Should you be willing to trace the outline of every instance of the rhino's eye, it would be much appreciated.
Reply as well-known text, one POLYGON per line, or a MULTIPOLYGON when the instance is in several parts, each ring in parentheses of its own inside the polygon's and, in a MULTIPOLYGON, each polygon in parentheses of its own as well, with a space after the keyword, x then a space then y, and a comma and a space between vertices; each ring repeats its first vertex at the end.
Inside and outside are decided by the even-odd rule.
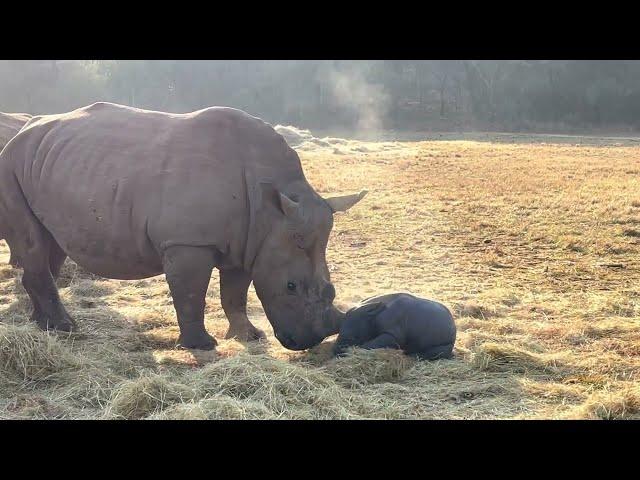
POLYGON ((296 288, 296 284, 292 282, 288 282, 287 285, 287 290, 291 292, 295 292, 296 288))

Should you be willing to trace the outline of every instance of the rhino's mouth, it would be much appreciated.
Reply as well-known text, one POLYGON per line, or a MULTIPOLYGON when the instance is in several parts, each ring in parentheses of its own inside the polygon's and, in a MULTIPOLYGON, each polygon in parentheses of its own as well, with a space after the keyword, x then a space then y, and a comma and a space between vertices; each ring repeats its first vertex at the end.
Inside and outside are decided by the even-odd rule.
POLYGON ((265 308, 266 315, 274 330, 275 336, 284 347, 291 350, 304 350, 320 344, 328 336, 334 333, 331 322, 331 306, 321 302, 308 302, 300 305, 299 300, 295 302, 285 294, 279 298, 280 302, 265 308))

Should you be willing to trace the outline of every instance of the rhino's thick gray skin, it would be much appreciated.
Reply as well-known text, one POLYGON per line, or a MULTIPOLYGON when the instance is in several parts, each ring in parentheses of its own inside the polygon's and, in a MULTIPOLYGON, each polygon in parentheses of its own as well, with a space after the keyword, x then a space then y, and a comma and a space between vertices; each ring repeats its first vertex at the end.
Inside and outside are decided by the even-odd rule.
MULTIPOLYGON (((8 142, 13 138, 32 116, 24 113, 6 113, 0 112, 0 152, 8 142)), ((14 267, 19 267, 17 260, 12 253, 9 262, 14 267)))
POLYGON ((338 330, 338 316, 332 304, 335 295, 324 255, 335 212, 347 210, 365 194, 322 199, 306 181, 298 155, 270 125, 237 109, 214 107, 186 114, 155 112, 106 103, 97 103, 68 113, 33 117, 0 153, 0 231, 24 269, 23 284, 34 306, 33 318, 42 328, 72 330, 75 326, 60 301, 54 281, 67 255, 89 272, 113 279, 139 279, 166 273, 180 327, 180 346, 210 349, 217 343, 204 329, 205 296, 213 267, 220 269, 221 303, 230 323, 227 336, 253 340, 265 336, 249 322, 246 313, 247 290, 252 281, 277 338, 285 347, 298 350, 311 347, 338 330))
POLYGON ((32 117, 31 115, 23 113, 6 113, 0 112, 0 152, 4 147, 32 117))
POLYGON ((337 355, 343 355, 348 347, 358 346, 367 349, 386 348, 401 349, 406 353, 425 360, 433 360, 441 358, 451 358, 456 336, 456 327, 450 311, 443 305, 437 302, 419 298, 407 293, 398 293, 369 298, 347 312, 334 348, 337 355))

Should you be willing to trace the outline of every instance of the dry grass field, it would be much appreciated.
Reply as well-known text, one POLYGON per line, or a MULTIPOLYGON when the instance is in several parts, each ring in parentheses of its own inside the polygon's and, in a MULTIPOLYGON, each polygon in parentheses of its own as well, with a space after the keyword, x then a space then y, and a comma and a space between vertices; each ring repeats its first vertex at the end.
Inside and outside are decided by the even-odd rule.
POLYGON ((330 359, 331 338, 308 352, 287 352, 275 339, 254 292, 250 292, 249 317, 268 332, 268 342, 245 344, 223 338, 227 324, 219 302, 217 271, 211 281, 206 312, 208 329, 220 342, 215 353, 174 349, 178 331, 168 290, 162 276, 141 281, 112 281, 90 276, 67 259, 59 285, 63 300, 81 328, 73 335, 47 335, 29 324, 30 305, 20 282, 21 271, 10 268, 5 242, 0 246, 0 418, 168 418, 175 419, 264 418, 558 419, 640 419, 640 144, 634 140, 474 135, 405 142, 330 142, 330 146, 304 145, 299 150, 308 180, 321 193, 351 193, 366 187, 371 193, 347 214, 337 216, 327 255, 339 305, 346 306, 372 295, 404 290, 441 301, 453 311, 459 331, 454 360, 416 362, 395 351, 355 352, 340 360, 330 359))

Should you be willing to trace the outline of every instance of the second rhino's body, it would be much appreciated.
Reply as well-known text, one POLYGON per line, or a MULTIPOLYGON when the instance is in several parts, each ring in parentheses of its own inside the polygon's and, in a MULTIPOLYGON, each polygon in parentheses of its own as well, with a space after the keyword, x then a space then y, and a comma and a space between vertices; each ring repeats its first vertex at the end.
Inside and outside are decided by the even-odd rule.
MULTIPOLYGON (((0 112, 0 152, 4 147, 20 130, 32 117, 30 114, 22 113, 6 113, 0 112)), ((12 253, 9 262, 12 266, 17 267, 18 263, 12 253)))
POLYGON ((368 298, 347 312, 342 324, 334 351, 339 355, 343 354, 347 348, 356 346, 367 349, 386 348, 402 349, 405 353, 427 360, 451 357, 456 337, 456 327, 450 311, 442 304, 406 293, 397 293, 368 298))

